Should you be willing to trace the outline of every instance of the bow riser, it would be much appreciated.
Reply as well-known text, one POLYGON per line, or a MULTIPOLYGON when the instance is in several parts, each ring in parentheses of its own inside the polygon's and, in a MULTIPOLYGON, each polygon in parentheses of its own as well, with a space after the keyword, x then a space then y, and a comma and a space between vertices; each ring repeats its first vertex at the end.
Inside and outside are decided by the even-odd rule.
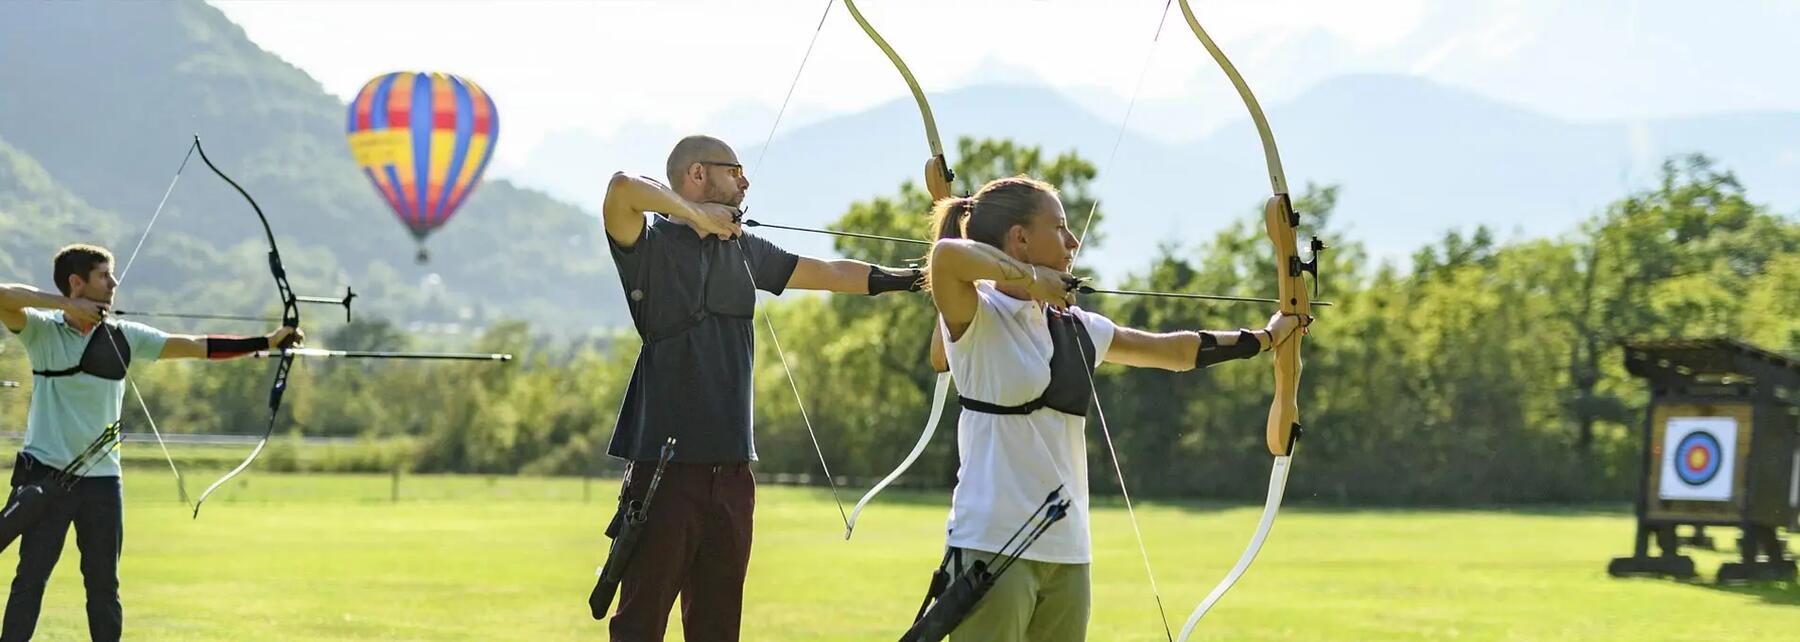
MULTIPOLYGON (((1303 320, 1311 317, 1311 296, 1304 278, 1306 264, 1300 260, 1297 243, 1297 229, 1298 215, 1294 212, 1288 194, 1275 194, 1268 199, 1265 206, 1265 229, 1276 250, 1276 269, 1279 309, 1284 314, 1300 315, 1303 320)), ((1266 426, 1267 447, 1273 456, 1285 456, 1291 454, 1294 442, 1301 433, 1301 428, 1297 398, 1302 366, 1300 351, 1305 329, 1300 329, 1275 346, 1273 363, 1275 391, 1266 426)))
POLYGON ((953 197, 952 186, 954 175, 942 151, 937 149, 937 153, 928 160, 924 169, 927 190, 934 202, 953 197))

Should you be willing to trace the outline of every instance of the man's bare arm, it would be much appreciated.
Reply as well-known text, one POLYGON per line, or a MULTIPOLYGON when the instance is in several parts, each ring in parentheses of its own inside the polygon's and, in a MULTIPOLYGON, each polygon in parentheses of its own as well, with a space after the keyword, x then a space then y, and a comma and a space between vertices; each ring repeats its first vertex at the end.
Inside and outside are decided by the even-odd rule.
POLYGON ((199 335, 170 335, 165 343, 159 358, 163 360, 180 359, 201 359, 206 357, 207 353, 206 345, 207 337, 199 335))
POLYGON ((737 211, 726 205, 692 203, 655 180, 622 172, 613 174, 603 204, 603 221, 608 236, 621 247, 630 248, 635 246, 645 229, 645 213, 657 212, 688 224, 701 234, 731 238, 741 234, 741 228, 733 219, 737 211))
POLYGON ((813 290, 847 294, 879 294, 898 291, 919 291, 922 287, 922 271, 911 268, 888 268, 850 259, 824 260, 803 256, 798 258, 796 266, 787 283, 789 289, 813 290))
POLYGON ((293 342, 292 347, 297 347, 304 339, 304 333, 294 329, 283 327, 261 337, 210 336, 196 335, 172 335, 168 337, 158 359, 198 359, 227 360, 245 357, 255 352, 280 347, 291 338, 293 342))
POLYGON ((65 311, 71 321, 87 325, 98 322, 100 310, 105 307, 98 303, 74 299, 40 291, 31 286, 23 284, 0 284, 0 321, 13 333, 23 332, 26 322, 25 308, 33 308, 65 311))

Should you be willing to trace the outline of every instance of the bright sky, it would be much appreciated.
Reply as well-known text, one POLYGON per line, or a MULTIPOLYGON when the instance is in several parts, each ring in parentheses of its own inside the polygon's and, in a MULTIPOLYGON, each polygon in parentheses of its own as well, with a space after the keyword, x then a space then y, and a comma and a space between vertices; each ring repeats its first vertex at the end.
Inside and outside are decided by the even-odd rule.
MULTIPOLYGON (((772 111, 780 104, 826 3, 821 0, 644 0, 457 2, 233 1, 214 2, 257 43, 318 78, 326 90, 348 100, 372 75, 400 69, 446 71, 474 79, 496 96, 502 115, 501 166, 518 163, 550 132, 582 129, 603 136, 636 122, 694 130, 746 106, 772 111)), ((1800 108, 1800 85, 1768 83, 1800 50, 1778 23, 1800 24, 1800 2, 1691 3, 1685 0, 1496 0, 1430 3, 1425 0, 1195 0, 1202 21, 1267 102, 1277 101, 1335 74, 1367 72, 1417 74, 1566 118, 1615 118, 1727 109, 1800 108)), ((1054 86, 1115 119, 1136 85, 1164 0, 1023 1, 943 0, 863 0, 862 11, 904 57, 928 92, 1005 79, 1054 86)), ((839 3, 833 6, 787 115, 789 125, 902 97, 906 89, 839 3)), ((1229 89, 1189 34, 1175 8, 1138 101, 1201 104, 1229 89)), ((1201 133, 1192 122, 1157 122, 1154 109, 1133 126, 1188 136, 1201 133)), ((1195 115, 1207 127, 1242 113, 1233 99, 1222 113, 1195 115)))

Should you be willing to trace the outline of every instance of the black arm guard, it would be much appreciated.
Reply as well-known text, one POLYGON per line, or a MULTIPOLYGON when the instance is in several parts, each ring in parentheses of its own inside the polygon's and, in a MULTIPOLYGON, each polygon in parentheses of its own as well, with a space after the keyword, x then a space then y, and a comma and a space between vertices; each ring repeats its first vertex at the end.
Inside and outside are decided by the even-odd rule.
POLYGON ((920 291, 923 286, 922 270, 916 268, 894 271, 890 271, 878 266, 871 265, 867 285, 868 294, 872 296, 894 291, 920 291))
POLYGON ((1219 345, 1216 338, 1208 332, 1199 332, 1200 346, 1196 354, 1195 369, 1202 369, 1225 361, 1252 358, 1261 352, 1260 343, 1249 329, 1240 329, 1237 342, 1229 346, 1219 345))
POLYGON ((245 337, 214 335, 209 335, 206 339, 207 358, 216 360, 236 357, 272 348, 268 337, 245 337))

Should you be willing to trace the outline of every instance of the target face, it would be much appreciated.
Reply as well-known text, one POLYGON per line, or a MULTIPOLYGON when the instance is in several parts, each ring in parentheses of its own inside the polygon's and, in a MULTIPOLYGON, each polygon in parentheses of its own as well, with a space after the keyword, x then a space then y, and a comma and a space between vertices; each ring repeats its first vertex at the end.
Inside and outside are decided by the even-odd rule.
POLYGON ((1715 478, 1720 468, 1720 446, 1717 438, 1706 431, 1696 431, 1683 438, 1679 443, 1676 450, 1676 472, 1683 482, 1692 485, 1703 485, 1715 478))
POLYGON ((1733 460, 1738 429, 1737 420, 1732 417, 1671 417, 1666 424, 1663 444, 1659 495, 1662 499, 1677 500, 1730 501, 1733 490, 1733 460))

